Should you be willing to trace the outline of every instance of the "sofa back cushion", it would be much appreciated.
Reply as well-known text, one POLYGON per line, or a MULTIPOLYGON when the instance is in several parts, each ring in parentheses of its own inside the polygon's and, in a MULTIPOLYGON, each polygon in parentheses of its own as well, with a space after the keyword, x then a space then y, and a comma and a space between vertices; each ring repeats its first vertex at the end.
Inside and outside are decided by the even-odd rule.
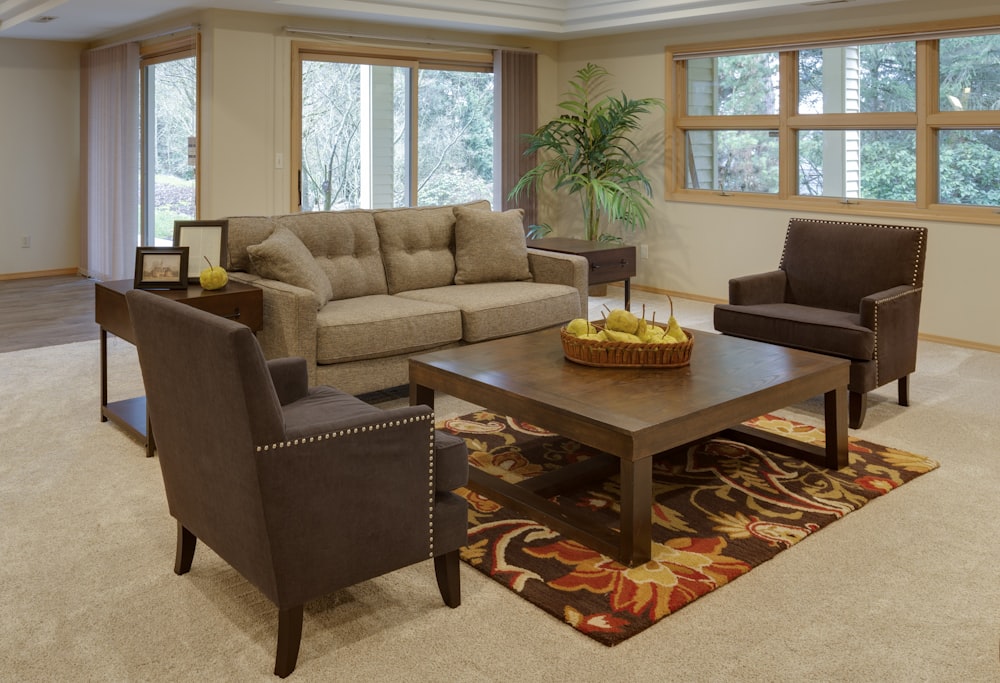
POLYGON ((386 275, 383 266, 379 240, 372 212, 367 210, 345 210, 347 211, 311 212, 279 216, 276 220, 278 226, 287 228, 299 238, 316 259, 318 264, 329 280, 332 291, 331 300, 338 300, 387 293, 386 275))
POLYGON ((456 267, 455 284, 470 284, 492 282, 527 281, 533 279, 528 264, 527 248, 523 224, 523 209, 514 209, 498 212, 458 206, 453 209, 456 216, 455 237, 455 259, 456 267))
MULTIPOLYGON (((374 217, 382 252, 389 294, 395 294, 399 292, 447 286, 453 284, 456 271, 454 253, 455 214, 452 206, 391 209, 375 211, 374 217)), ((489 211, 489 202, 482 201, 466 205, 489 211)))

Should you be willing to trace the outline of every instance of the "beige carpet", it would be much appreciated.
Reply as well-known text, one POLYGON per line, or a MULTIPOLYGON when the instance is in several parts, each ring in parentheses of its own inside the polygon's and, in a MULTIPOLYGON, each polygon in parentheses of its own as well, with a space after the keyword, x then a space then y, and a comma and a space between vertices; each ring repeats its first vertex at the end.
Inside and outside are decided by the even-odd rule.
MULTIPOLYGON (((290 681, 660 681, 1000 681, 1000 456, 1000 355, 924 343, 911 385, 911 408, 897 407, 892 386, 873 394, 862 438, 924 454, 941 462, 941 468, 871 504, 615 648, 606 648, 573 631, 468 567, 462 566, 463 606, 453 611, 441 605, 429 562, 359 585, 307 605, 298 667, 290 681)), ((207 549, 199 546, 191 573, 181 578, 172 573, 175 525, 166 512, 157 460, 145 458, 143 448, 113 425, 98 421, 98 342, 85 342, 0 355, 0 681, 51 681, 272 680, 275 608, 207 549)), ((111 341, 111 398, 142 392, 133 348, 123 341, 111 341)), ((678 301, 677 318, 688 327, 711 329, 709 305, 678 301)), ((782 413, 800 421, 820 424, 823 405, 813 400, 782 413)), ((469 404, 439 400, 439 417, 465 412, 469 404)), ((665 312, 666 302, 637 292, 635 300, 665 312)))

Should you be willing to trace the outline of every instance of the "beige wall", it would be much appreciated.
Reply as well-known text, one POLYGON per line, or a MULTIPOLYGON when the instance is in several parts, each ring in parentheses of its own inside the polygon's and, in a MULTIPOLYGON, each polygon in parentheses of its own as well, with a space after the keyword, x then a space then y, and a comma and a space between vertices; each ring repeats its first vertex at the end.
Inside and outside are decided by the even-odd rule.
POLYGON ((79 111, 79 57, 82 46, 69 43, 0 39, 0 276, 77 268, 79 262, 79 111), (30 237, 30 248, 20 247, 24 236, 30 237))
MULTIPOLYGON (((289 18, 226 12, 207 12, 197 15, 203 34, 201 176, 201 217, 288 212, 291 205, 289 96, 291 39, 282 30, 289 18), (275 154, 284 156, 285 169, 275 168, 275 154)), ((0 140, 0 206, 0 274, 77 266, 78 46, 0 40, 0 118, 6 132, 0 140), (25 225, 40 231, 30 251, 17 248, 25 225), (33 94, 13 104, 8 92, 29 92, 33 94), (31 170, 7 160, 30 158, 31 170), (24 251, 38 256, 29 262, 19 258, 24 251), (19 134, 10 136, 11 122, 19 134)), ((724 299, 729 277, 775 268, 789 212, 666 202, 663 197, 662 113, 649 119, 644 144, 649 146, 656 205, 649 229, 632 240, 649 246, 649 259, 640 262, 637 284, 703 297, 724 299)), ((722 24, 561 43, 534 42, 540 52, 540 117, 550 118, 571 74, 589 60, 600 63, 616 75, 615 85, 634 96, 665 96, 664 47, 669 44, 776 33, 810 32, 821 26, 900 22, 897 2, 844 12, 845 20, 817 22, 817 12, 793 21, 722 24)), ((1000 251, 1000 226, 911 221, 929 225, 930 233, 921 332, 1000 348, 1000 319, 994 315, 996 293, 1000 291, 1000 270, 993 264, 1000 251)), ((401 36, 525 46, 530 40, 369 26, 313 23, 326 28, 389 32, 401 36)), ((543 217, 567 234, 576 208, 543 203, 543 217)), ((905 21, 931 20, 944 14, 930 3, 918 0, 909 3, 905 21)), ((946 16, 956 16, 977 4, 971 0, 954 0, 946 16)))

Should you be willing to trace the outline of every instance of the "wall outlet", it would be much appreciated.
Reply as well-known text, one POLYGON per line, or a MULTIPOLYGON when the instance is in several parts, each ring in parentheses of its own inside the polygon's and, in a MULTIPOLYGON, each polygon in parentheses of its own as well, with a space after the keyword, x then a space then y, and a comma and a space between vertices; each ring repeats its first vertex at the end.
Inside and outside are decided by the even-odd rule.
POLYGON ((641 244, 639 248, 640 259, 648 259, 649 255, 648 244, 641 244))
POLYGON ((24 235, 21 239, 21 248, 30 248, 31 244, 31 239, 29 235, 24 235))

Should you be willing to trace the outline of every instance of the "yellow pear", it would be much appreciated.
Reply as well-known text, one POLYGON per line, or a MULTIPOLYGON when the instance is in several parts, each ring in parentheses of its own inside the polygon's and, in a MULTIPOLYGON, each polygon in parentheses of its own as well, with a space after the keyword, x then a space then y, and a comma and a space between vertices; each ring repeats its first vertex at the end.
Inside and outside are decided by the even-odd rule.
POLYGON ((610 312, 606 319, 606 329, 635 335, 639 322, 637 317, 629 311, 622 309, 615 309, 610 312))
POLYGON ((689 340, 686 334, 682 329, 673 315, 671 315, 668 321, 668 326, 666 332, 669 335, 679 342, 683 342, 689 340))
POLYGON ((224 288, 228 282, 228 273, 222 266, 213 266, 206 255, 205 259, 209 267, 200 271, 199 278, 199 283, 204 290, 214 290, 224 288))
POLYGON ((583 335, 596 333, 596 328, 585 319, 581 318, 571 320, 567 325, 566 328, 567 333, 579 337, 583 335))
POLYGON ((641 340, 633 334, 609 329, 605 329, 604 332, 609 341, 633 343, 641 343, 641 340))

